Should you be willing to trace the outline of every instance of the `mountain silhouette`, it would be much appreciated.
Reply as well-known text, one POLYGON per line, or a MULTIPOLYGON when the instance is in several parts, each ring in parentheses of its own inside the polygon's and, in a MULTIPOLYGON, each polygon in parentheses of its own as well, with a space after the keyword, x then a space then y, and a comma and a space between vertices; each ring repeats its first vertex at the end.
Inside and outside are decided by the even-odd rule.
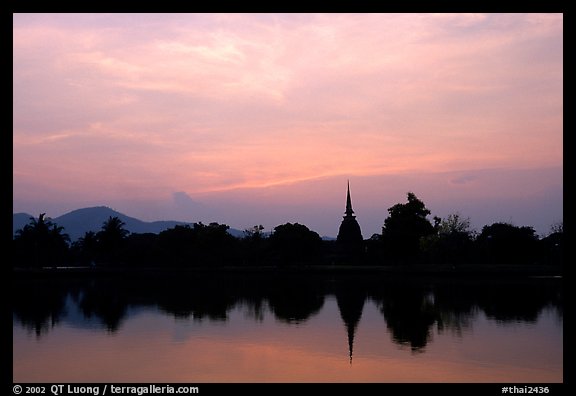
MULTIPOLYGON (((192 223, 177 221, 159 221, 147 222, 131 217, 105 206, 93 207, 78 209, 51 219, 51 221, 64 228, 64 232, 70 236, 71 241, 75 241, 89 231, 97 232, 101 230, 103 223, 111 217, 117 217, 125 224, 124 228, 132 233, 159 233, 167 229, 173 228, 178 225, 191 225, 192 223)), ((30 222, 30 217, 38 217, 25 213, 15 213, 13 216, 13 233, 22 228, 30 222)), ((243 231, 230 228, 227 232, 236 237, 240 237, 244 235, 243 231)))
POLYGON ((23 228, 23 227, 29 223, 30 223, 30 217, 37 217, 31 215, 27 213, 16 213, 14 214, 13 215, 13 235, 15 235, 16 231, 23 228))

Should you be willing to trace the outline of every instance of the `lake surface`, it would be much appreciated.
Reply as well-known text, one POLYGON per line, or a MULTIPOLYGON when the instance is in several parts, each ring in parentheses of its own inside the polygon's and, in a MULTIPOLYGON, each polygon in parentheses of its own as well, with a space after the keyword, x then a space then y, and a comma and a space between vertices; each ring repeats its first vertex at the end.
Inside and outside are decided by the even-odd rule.
POLYGON ((382 275, 290 273, 263 274, 237 273, 223 275, 214 273, 171 276, 134 276, 67 279, 18 279, 13 282, 13 382, 20 382, 451 382, 559 383, 563 381, 563 312, 561 278, 449 279, 382 275))

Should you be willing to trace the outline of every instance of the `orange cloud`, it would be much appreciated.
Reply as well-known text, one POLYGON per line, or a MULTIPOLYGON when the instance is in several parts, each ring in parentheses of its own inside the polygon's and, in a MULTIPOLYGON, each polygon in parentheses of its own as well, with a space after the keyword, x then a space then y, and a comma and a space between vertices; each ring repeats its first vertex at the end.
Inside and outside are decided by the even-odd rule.
POLYGON ((563 158, 563 19, 561 14, 251 14, 115 15, 14 14, 13 30, 14 127, 13 132, 14 174, 24 181, 15 184, 15 197, 33 199, 49 187, 103 199, 145 197, 159 199, 179 190, 194 194, 250 188, 255 189, 333 177, 392 175, 410 172, 450 172, 490 168, 532 168, 562 166, 563 158), (18 190, 25 184, 39 189, 18 190))

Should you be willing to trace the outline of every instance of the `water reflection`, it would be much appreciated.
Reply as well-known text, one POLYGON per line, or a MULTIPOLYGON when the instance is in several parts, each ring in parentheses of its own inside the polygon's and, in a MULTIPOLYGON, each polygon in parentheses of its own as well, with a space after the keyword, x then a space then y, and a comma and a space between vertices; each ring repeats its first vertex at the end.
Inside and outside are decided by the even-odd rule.
POLYGON ((439 321, 441 316, 439 307, 435 303, 435 299, 429 286, 418 283, 397 283, 391 284, 386 288, 382 288, 379 292, 373 296, 380 310, 386 321, 388 329, 390 329, 394 342, 404 345, 409 345, 413 351, 423 351, 430 339, 430 331, 433 325, 439 321))
POLYGON ((352 362, 354 338, 356 330, 361 318, 365 302, 367 295, 366 291, 363 287, 362 283, 355 279, 350 282, 339 282, 335 284, 333 292, 335 295, 341 318, 345 324, 348 337, 348 343, 350 364, 352 362))
POLYGON ((461 334, 470 327, 474 317, 482 313, 489 319, 503 324, 514 323, 534 323, 544 308, 554 307, 561 321, 562 313, 562 297, 561 282, 557 279, 517 279, 513 280, 477 279, 391 279, 383 275, 357 276, 346 274, 277 273, 273 274, 236 273, 232 274, 207 273, 172 276, 140 276, 136 278, 113 279, 108 277, 67 279, 16 279, 13 283, 13 311, 14 321, 41 339, 58 325, 76 321, 89 321, 107 332, 116 333, 138 308, 154 307, 180 320, 205 321, 228 321, 231 310, 241 308, 247 318, 260 322, 267 311, 271 312, 277 320, 288 325, 305 325, 308 320, 322 310, 326 298, 334 296, 346 332, 350 364, 352 361, 356 333, 367 300, 371 300, 377 307, 395 344, 408 347, 414 353, 423 353, 432 341, 433 329, 461 334), (80 318, 68 311, 71 304, 75 304, 81 314, 80 318))

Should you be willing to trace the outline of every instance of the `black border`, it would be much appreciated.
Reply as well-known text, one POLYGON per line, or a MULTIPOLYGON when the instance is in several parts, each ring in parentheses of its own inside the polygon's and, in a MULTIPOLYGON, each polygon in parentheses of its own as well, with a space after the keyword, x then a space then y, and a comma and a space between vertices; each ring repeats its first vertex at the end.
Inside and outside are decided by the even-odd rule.
MULTIPOLYGON (((440 1, 416 4, 410 2, 382 3, 373 1, 353 4, 341 2, 328 5, 310 4, 301 7, 295 4, 267 3, 246 4, 237 2, 226 5, 215 3, 179 2, 163 3, 140 2, 135 5, 118 2, 112 4, 104 2, 92 3, 46 2, 38 3, 10 1, 6 12, 2 12, 3 27, 6 31, 4 37, 13 37, 12 24, 12 14, 32 12, 44 13, 93 12, 135 12, 139 13, 158 12, 303 12, 477 12, 546 12, 563 13, 565 37, 572 37, 572 14, 567 12, 567 2, 551 1, 518 5, 518 2, 496 3, 461 1, 457 2, 440 1)), ((566 250, 563 282, 564 306, 564 384, 474 383, 423 383, 351 384, 317 383, 231 384, 192 383, 186 385, 198 386, 201 394, 232 393, 269 394, 274 391, 303 392, 350 392, 362 394, 389 390, 392 394, 416 392, 423 395, 429 392, 441 392, 446 395, 501 395, 503 386, 542 386, 550 389, 549 395, 564 394, 576 382, 572 355, 568 352, 574 345, 573 316, 575 310, 571 274, 576 261, 573 253, 566 250)), ((573 240, 575 229, 573 205, 576 201, 572 186, 576 178, 573 137, 575 133, 570 116, 564 134, 564 234, 569 246, 573 240)), ((5 183, 10 182, 10 187, 4 187, 13 197, 12 150, 12 138, 2 146, 2 157, 5 183)), ((12 238, 11 219, 12 206, 5 198, 6 211, 2 213, 2 223, 7 226, 4 234, 8 247, 12 238)), ((13 365, 7 361, 3 371, 3 382, 9 386, 12 395, 13 380, 12 369, 6 370, 13 365)), ((8 361, 8 350, 12 350, 12 341, 6 337, 3 341, 3 355, 8 361)), ((6 324, 11 323, 11 306, 5 304, 6 324)), ((2 279, 11 279, 11 270, 7 262, 2 267, 8 273, 2 279)), ((11 295, 11 285, 7 286, 3 301, 12 301, 5 296, 11 295)), ((6 103, 12 90, 5 89, 6 103)), ((565 57, 565 62, 569 65, 574 62, 565 57)), ((4 38, 3 43, 7 46, 9 41, 4 38)), ((10 329, 2 334, 12 334, 10 329)), ((153 383, 157 385, 166 385, 169 383, 153 383)), ((132 384, 139 387, 148 384, 132 384)), ((184 384, 169 384, 177 387, 184 384)), ((570 65, 567 70, 575 70, 570 65)), ((569 102, 570 109, 575 107, 569 102)))

